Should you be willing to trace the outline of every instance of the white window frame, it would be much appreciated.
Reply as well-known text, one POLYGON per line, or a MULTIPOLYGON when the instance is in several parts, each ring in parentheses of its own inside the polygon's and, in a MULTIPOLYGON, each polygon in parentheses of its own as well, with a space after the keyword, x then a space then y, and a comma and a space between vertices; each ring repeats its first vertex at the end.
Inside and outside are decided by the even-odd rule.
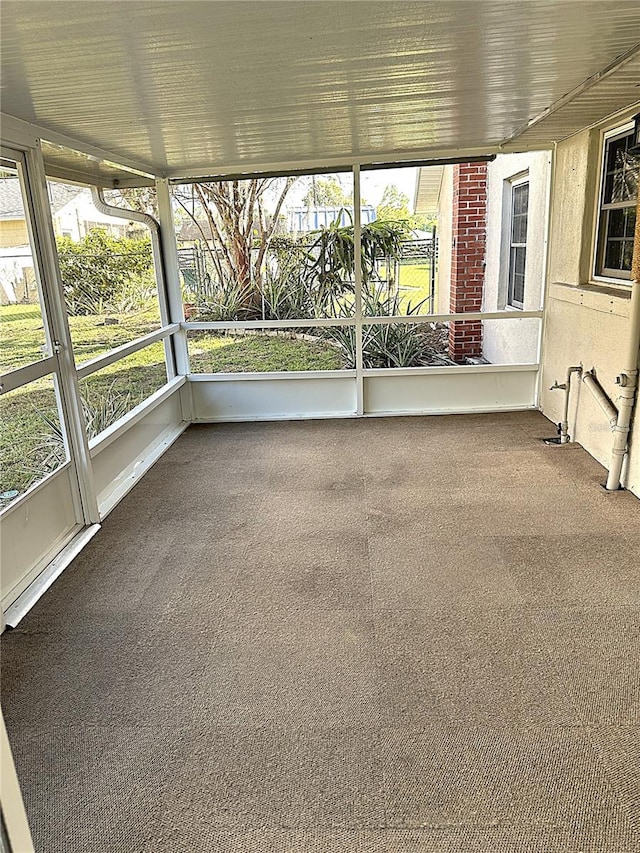
POLYGON ((634 128, 634 123, 632 119, 622 124, 602 131, 600 137, 600 144, 598 150, 598 176, 596 185, 594 222, 592 240, 591 263, 591 278, 593 282, 611 284, 627 288, 631 285, 630 277, 608 275, 598 271, 601 240, 602 202, 604 187, 605 154, 607 150, 607 144, 609 140, 615 137, 626 135, 632 132, 634 128))
MULTIPOLYGON (((512 270, 513 258, 512 251, 515 245, 512 240, 513 228, 513 196, 516 188, 527 184, 530 192, 530 182, 529 171, 505 179, 505 208, 503 218, 503 231, 504 249, 503 253, 504 271, 504 306, 507 310, 524 311, 524 297, 522 302, 513 299, 512 276, 512 270)), ((529 237, 529 198, 527 204, 527 231, 525 243, 516 245, 525 248, 525 287, 526 285, 526 253, 529 237)))

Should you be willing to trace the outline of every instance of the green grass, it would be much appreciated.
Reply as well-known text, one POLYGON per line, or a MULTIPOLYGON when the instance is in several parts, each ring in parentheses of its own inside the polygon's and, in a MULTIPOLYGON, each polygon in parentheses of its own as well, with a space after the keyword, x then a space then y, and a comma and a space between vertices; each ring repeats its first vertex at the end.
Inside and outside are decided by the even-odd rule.
MULTIPOLYGON (((156 310, 151 309, 134 314, 91 315, 70 317, 69 323, 76 362, 78 364, 104 354, 112 349, 157 329, 160 324, 156 310), (115 324, 105 325, 106 318, 117 320, 115 324)), ((45 341, 39 305, 12 305, 0 307, 0 373, 5 372, 38 360, 42 357, 42 347, 45 341)))
MULTIPOLYGON (((423 300, 428 300, 430 294, 430 263, 406 262, 399 266, 399 281, 398 281, 401 313, 407 313, 410 307, 414 307, 423 300)), ((428 301, 420 309, 420 314, 433 313, 428 301)))
POLYGON ((190 364, 192 373, 297 371, 314 370, 337 370, 343 367, 339 349, 325 342, 313 342, 289 336, 261 335, 225 336, 203 332, 189 335, 190 364))

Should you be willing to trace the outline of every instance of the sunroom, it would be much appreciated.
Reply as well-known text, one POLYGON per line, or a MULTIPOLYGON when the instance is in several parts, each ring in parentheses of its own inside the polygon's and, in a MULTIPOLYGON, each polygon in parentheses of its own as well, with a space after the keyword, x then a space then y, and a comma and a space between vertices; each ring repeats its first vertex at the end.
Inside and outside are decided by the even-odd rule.
POLYGON ((640 702, 635 622, 640 594, 640 461, 635 422, 640 316, 638 228, 640 16, 635 3, 404 3, 10 2, 2 10, 2 162, 0 176, 0 319, 1 323, 3 708, 13 756, 3 740, 3 845, 13 852, 34 849, 51 851, 254 850, 630 850, 640 840, 633 805, 640 784, 633 759, 640 702))

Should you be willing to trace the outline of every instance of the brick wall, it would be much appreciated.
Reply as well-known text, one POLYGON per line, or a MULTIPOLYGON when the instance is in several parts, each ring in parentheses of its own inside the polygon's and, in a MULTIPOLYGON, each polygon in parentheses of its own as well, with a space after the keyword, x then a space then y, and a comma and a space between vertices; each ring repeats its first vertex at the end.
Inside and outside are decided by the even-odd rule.
MULTIPOLYGON (((486 241, 487 163, 462 163, 454 166, 453 181, 453 207, 450 306, 450 312, 480 311, 482 307, 486 241)), ((449 338, 450 357, 460 363, 467 357, 476 357, 482 354, 482 321, 460 321, 450 325, 449 338)))

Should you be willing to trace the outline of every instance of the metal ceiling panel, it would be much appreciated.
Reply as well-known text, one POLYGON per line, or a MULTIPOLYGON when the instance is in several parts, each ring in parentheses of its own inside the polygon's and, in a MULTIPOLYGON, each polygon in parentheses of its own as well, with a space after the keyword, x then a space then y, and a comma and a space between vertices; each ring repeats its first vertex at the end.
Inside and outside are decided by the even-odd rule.
POLYGON ((619 112, 635 104, 636 111, 640 109, 640 51, 619 67, 606 76, 593 81, 581 91, 572 94, 571 98, 562 103, 518 134, 513 140, 505 145, 505 150, 520 149, 524 146, 531 148, 542 147, 550 141, 560 141, 579 130, 600 122, 603 118, 619 112))
POLYGON ((127 168, 119 164, 80 152, 44 140, 41 144, 46 174, 50 177, 73 183, 89 184, 101 187, 128 186, 153 186, 155 181, 153 176, 142 172, 127 168))
POLYGON ((484 0, 405 2, 162 2, 106 0, 85 3, 5 0, 2 6, 2 108, 7 113, 129 159, 146 164, 159 174, 175 175, 203 168, 247 170, 265 164, 298 164, 358 156, 380 158, 471 149, 492 149, 576 86, 640 42, 640 5, 634 0, 613 3, 589 0, 484 0))

